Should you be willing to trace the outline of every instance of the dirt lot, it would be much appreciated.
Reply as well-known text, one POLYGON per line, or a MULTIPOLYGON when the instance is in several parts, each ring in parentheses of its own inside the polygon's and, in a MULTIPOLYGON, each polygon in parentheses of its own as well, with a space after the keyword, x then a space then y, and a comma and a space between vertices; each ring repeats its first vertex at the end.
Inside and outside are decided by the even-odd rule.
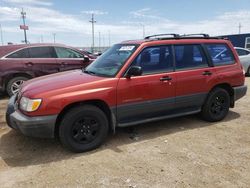
MULTIPOLYGON (((129 129, 119 129, 116 135, 110 135, 106 143, 100 148, 91 152, 79 154, 73 154, 63 149, 58 141, 27 138, 15 131, 9 129, 4 122, 4 116, 7 100, 5 99, 0 100, 0 187, 249 187, 250 182, 250 95, 248 91, 248 95, 239 101, 234 109, 231 109, 229 114, 224 121, 217 123, 208 123, 200 120, 198 116, 190 116, 157 122, 135 127, 133 131, 129 129)), ((250 89, 250 80, 248 77, 247 83, 250 89)))

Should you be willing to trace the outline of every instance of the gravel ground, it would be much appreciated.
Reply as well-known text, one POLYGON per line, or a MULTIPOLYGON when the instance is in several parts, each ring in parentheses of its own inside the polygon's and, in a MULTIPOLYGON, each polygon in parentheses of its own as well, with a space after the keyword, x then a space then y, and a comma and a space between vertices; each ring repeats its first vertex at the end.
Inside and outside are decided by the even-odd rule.
MULTIPOLYGON (((7 127, 4 119, 4 115, 7 99, 0 99, 0 177, 1 187, 121 187, 250 187, 250 112, 249 108, 250 104, 250 95, 248 91, 248 95, 239 101, 234 109, 231 109, 227 117, 224 121, 216 123, 211 123, 205 122, 199 119, 198 115, 194 115, 146 124, 128 129, 119 129, 115 135, 110 135, 106 143, 100 148, 94 151, 80 154, 74 154, 69 152, 62 148, 59 142, 55 140, 47 140, 28 138, 15 131, 11 130, 7 127)), ((250 80, 248 77, 246 81, 250 89, 250 80)))

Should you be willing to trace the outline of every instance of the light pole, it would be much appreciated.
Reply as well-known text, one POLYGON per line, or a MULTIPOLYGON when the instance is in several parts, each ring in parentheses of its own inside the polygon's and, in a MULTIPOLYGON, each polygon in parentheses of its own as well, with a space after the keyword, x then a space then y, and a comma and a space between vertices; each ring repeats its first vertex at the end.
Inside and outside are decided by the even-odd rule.
POLYGON ((243 27, 240 22, 238 27, 239 29, 239 34, 241 34, 241 28, 243 27))
POLYGON ((55 44, 56 42, 56 33, 53 33, 53 40, 55 44))
POLYGON ((145 25, 142 25, 143 29, 143 38, 145 38, 145 25))
POLYGON ((94 25, 96 22, 94 19, 94 15, 92 12, 92 17, 90 21, 88 22, 92 23, 92 54, 94 51, 95 44, 94 35, 94 25))
POLYGON ((28 25, 27 27, 25 21, 26 15, 26 11, 25 13, 22 7, 22 9, 21 16, 23 21, 23 25, 19 27, 21 28, 19 29, 23 29, 24 31, 24 41, 27 45, 28 42, 27 39, 27 35, 26 30, 28 30, 28 25))
POLYGON ((99 51, 101 51, 101 32, 99 30, 99 51))
POLYGON ((109 44, 109 48, 111 45, 111 41, 110 30, 108 30, 108 34, 109 44))
POLYGON ((1 40, 1 44, 4 45, 3 36, 2 25, 0 23, 0 30, 1 40))

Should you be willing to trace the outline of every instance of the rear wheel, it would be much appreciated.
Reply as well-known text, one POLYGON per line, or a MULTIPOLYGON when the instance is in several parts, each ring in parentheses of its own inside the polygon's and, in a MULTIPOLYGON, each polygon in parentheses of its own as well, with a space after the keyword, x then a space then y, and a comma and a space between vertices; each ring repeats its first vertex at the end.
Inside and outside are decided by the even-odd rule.
POLYGON ((19 90, 22 84, 29 79, 29 78, 21 76, 17 76, 19 77, 15 77, 9 80, 6 87, 6 91, 9 96, 11 96, 17 93, 18 93, 19 90))
POLYGON ((204 105, 203 105, 201 114, 203 118, 204 119, 208 121, 213 122, 219 121, 225 118, 225 117, 228 113, 230 105, 230 97, 228 92, 224 89, 220 88, 217 88, 210 92, 210 93, 204 105))
POLYGON ((74 152, 82 152, 91 150, 96 148, 102 144, 107 136, 109 127, 108 120, 104 112, 98 108, 94 106, 88 105, 83 106, 79 106, 72 109, 67 113, 61 122, 59 126, 59 137, 61 142, 65 147, 74 152))

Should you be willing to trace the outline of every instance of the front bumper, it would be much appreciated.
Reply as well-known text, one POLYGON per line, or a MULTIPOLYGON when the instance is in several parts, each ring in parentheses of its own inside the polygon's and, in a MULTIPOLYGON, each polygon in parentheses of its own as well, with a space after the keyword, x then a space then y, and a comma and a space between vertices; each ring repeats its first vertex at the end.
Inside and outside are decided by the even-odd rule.
POLYGON ((9 127, 18 130, 27 136, 43 138, 52 138, 54 137, 54 133, 57 116, 58 115, 45 116, 29 117, 23 114, 16 108, 15 101, 16 96, 12 96, 9 101, 6 114, 6 121, 9 127))
POLYGON ((232 88, 234 89, 234 101, 236 101, 241 98, 245 96, 247 92, 247 86, 245 85, 236 87, 232 88))

